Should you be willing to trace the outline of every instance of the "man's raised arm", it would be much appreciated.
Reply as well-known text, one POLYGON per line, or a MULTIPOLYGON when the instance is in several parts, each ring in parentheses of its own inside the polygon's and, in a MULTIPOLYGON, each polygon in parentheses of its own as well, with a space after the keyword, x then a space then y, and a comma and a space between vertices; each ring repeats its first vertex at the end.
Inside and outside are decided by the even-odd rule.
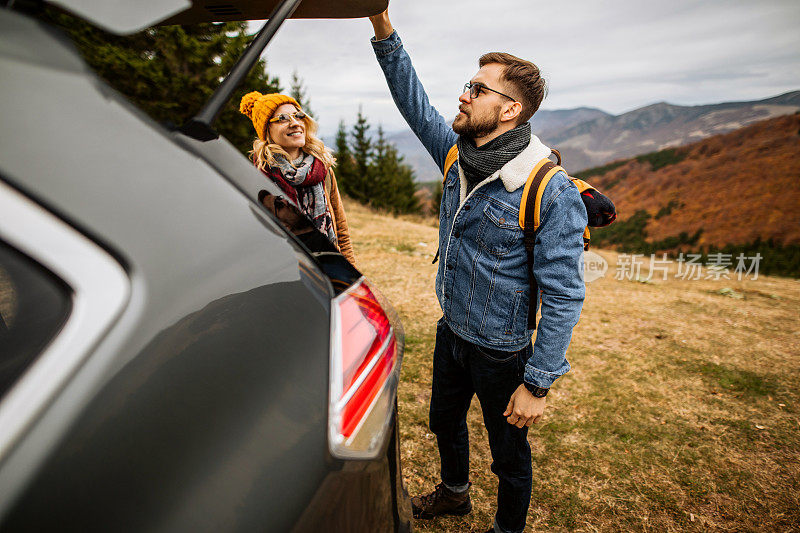
POLYGON ((393 100, 409 126, 431 155, 439 168, 443 169, 447 152, 456 142, 457 136, 441 115, 431 104, 399 37, 392 27, 387 11, 369 18, 376 33, 372 43, 377 58, 386 78, 393 100))

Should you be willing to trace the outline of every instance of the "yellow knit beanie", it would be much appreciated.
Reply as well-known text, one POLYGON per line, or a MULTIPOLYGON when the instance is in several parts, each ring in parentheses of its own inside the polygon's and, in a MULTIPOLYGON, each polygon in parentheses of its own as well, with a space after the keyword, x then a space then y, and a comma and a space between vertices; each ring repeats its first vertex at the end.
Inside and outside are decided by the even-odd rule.
POLYGON ((277 93, 273 93, 264 95, 257 91, 253 91, 245 95, 242 99, 240 105, 240 112, 252 120, 253 124, 258 135, 261 140, 266 140, 266 130, 268 122, 277 108, 283 104, 290 103, 300 109, 300 106, 295 99, 290 96, 277 93))

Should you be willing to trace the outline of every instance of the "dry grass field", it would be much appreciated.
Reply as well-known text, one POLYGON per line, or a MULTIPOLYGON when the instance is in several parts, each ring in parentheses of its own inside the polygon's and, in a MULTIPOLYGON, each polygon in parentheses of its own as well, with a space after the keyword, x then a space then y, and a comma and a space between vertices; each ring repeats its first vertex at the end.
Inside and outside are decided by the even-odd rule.
MULTIPOLYGON (((535 479, 528 521, 528 531, 800 531, 800 280, 761 277, 757 280, 707 280, 655 279, 648 283, 615 279, 617 253, 600 250, 610 267, 605 277, 588 284, 584 310, 567 355, 574 369, 553 385, 544 420, 530 431, 535 479)), ((438 482, 438 453, 427 423, 435 324, 441 314, 433 290, 435 266, 430 263, 437 246, 437 231, 429 221, 385 217, 348 202, 348 215, 359 267, 390 298, 402 318, 406 333, 406 348, 399 394, 400 423, 405 484, 411 494, 429 490, 438 482)), ((469 412, 473 511, 470 516, 415 523, 416 530, 444 532, 484 531, 492 522, 497 487, 477 399, 469 412)))

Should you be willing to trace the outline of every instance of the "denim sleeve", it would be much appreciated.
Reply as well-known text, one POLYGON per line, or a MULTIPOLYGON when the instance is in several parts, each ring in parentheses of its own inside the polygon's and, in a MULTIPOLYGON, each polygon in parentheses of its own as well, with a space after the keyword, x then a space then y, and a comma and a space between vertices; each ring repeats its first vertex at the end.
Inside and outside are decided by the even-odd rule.
POLYGON ((550 198, 541 208, 541 221, 535 244, 533 273, 541 293, 541 318, 538 324, 533 354, 526 363, 524 381, 548 389, 557 378, 569 371, 570 366, 566 358, 566 352, 571 339, 573 329, 579 319, 585 295, 585 288, 583 276, 583 233, 587 223, 587 214, 577 188, 561 179, 552 179, 542 198, 550 198))
POLYGON ((405 50, 396 31, 383 40, 371 40, 378 62, 384 73, 392 96, 396 105, 410 127, 430 154, 439 168, 443 170, 446 154, 456 142, 457 136, 441 115, 430 103, 423 86, 418 78, 409 56, 405 50))

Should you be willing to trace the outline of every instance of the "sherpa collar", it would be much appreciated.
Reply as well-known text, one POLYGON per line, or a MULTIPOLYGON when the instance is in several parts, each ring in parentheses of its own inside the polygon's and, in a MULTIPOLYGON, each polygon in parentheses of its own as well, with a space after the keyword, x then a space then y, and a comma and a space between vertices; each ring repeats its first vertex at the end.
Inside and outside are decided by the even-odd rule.
MULTIPOLYGON (((497 171, 476 185, 472 190, 476 190, 490 181, 500 178, 506 190, 510 193, 524 186, 531 172, 539 161, 550 156, 552 150, 542 143, 536 135, 531 135, 531 140, 528 146, 518 155, 497 171)), ((466 200, 467 181, 460 164, 458 170, 460 182, 460 205, 466 200)))

